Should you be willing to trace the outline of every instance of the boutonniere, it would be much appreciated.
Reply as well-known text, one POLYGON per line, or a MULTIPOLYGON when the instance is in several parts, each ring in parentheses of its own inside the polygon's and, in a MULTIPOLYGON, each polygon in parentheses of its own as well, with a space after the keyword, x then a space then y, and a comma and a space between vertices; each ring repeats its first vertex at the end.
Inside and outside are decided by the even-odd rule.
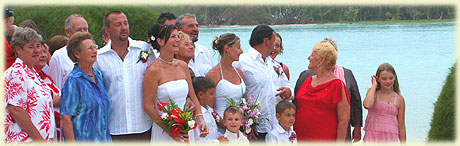
POLYGON ((213 117, 215 118, 216 122, 220 122, 221 118, 216 111, 213 111, 212 114, 213 117))
POLYGON ((273 66, 275 71, 279 77, 282 73, 283 73, 282 68, 280 65, 277 65, 273 66))
POLYGON ((150 52, 146 50, 142 50, 140 53, 138 58, 140 59, 135 63, 139 63, 137 62, 142 61, 144 63, 146 63, 148 60, 149 56, 153 55, 150 53, 148 53, 150 52))
POLYGON ((289 142, 294 143, 298 142, 297 141, 297 136, 295 132, 292 132, 290 137, 289 138, 289 142))

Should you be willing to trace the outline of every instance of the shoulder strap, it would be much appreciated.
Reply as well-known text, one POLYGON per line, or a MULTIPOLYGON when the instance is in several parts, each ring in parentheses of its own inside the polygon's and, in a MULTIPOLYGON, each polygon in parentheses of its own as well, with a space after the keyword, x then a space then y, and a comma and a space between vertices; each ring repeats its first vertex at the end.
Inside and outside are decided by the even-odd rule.
POLYGON ((391 104, 396 104, 396 100, 398 96, 398 94, 397 94, 393 96, 393 103, 391 104))
POLYGON ((238 71, 233 67, 233 68, 239 77, 241 81, 242 79, 238 71))
POLYGON ((224 79, 221 65, 219 62, 219 67, 222 79, 223 80, 224 79))

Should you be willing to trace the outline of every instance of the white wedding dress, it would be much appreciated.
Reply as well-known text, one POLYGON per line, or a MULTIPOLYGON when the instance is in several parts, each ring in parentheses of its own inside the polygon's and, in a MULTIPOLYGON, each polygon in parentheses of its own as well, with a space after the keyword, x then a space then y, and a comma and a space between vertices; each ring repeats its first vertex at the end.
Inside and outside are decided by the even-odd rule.
MULTIPOLYGON (((157 102, 161 101, 162 102, 168 102, 170 98, 171 99, 183 110, 183 108, 186 103, 186 98, 188 94, 189 90, 187 81, 185 79, 181 79, 181 80, 170 81, 162 84, 158 86, 157 97, 154 106, 160 115, 164 113, 165 112, 160 112, 157 107, 157 102)), ((174 142, 174 140, 160 127, 154 122, 153 121, 151 140, 152 143, 157 142, 174 142)))

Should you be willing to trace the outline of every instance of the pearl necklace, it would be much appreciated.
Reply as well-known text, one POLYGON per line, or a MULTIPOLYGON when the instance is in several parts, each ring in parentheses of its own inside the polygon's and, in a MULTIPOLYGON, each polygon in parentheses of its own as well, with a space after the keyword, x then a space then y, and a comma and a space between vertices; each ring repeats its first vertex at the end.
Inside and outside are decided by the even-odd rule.
POLYGON ((172 65, 174 62, 174 58, 173 61, 169 62, 164 60, 160 57, 158 57, 162 62, 172 65))

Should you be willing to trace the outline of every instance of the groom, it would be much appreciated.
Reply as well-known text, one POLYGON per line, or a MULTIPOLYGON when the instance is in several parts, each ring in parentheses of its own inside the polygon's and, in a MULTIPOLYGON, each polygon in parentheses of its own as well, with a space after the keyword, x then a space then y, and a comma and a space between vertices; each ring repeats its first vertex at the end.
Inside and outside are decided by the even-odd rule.
POLYGON ((275 99, 279 96, 283 99, 289 99, 292 94, 291 88, 287 87, 276 88, 274 84, 273 74, 277 74, 273 70, 273 65, 271 57, 269 56, 274 50, 274 44, 276 35, 271 27, 264 25, 258 25, 252 32, 250 39, 250 44, 251 48, 240 56, 239 61, 234 63, 233 66, 242 70, 244 74, 244 81, 246 85, 246 90, 248 95, 258 96, 258 101, 262 104, 261 111, 262 118, 267 118, 269 121, 260 124, 254 132, 254 130, 248 135, 249 139, 256 139, 261 141, 265 141, 265 135, 272 130, 274 124, 278 124, 278 121, 275 116, 275 99))

